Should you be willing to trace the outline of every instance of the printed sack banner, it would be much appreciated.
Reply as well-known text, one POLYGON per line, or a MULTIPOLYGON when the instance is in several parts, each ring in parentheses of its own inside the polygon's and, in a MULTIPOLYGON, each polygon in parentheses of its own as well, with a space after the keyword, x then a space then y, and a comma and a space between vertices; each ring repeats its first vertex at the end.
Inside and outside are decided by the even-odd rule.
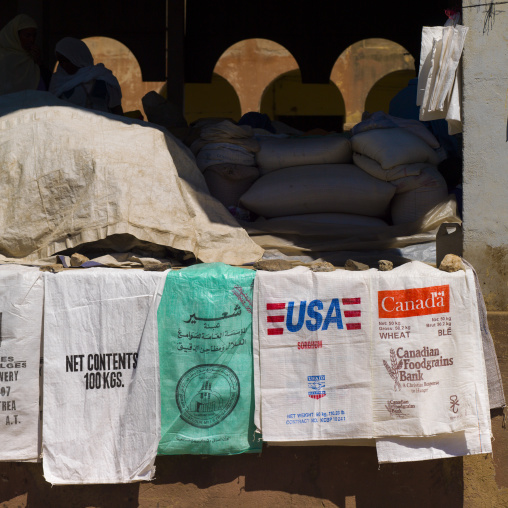
POLYGON ((477 352, 476 342, 482 338, 477 325, 478 315, 474 278, 471 272, 460 271, 453 273, 442 272, 421 262, 411 262, 388 272, 377 272, 373 282, 375 288, 373 305, 377 315, 373 323, 372 346, 372 375, 375 380, 373 396, 374 433, 376 437, 399 436, 429 436, 478 428, 477 387, 482 381, 481 376, 475 376, 477 370, 475 356, 477 352))
POLYGON ((158 450, 158 454, 232 454, 261 451, 261 440, 254 437, 253 413, 254 409, 252 355, 252 293, 255 271, 226 265, 221 263, 203 264, 168 273, 158 313, 161 390, 161 410, 162 436, 158 450))
POLYGON ((314 441, 359 438, 372 438, 372 398, 370 352, 371 319, 370 312, 370 280, 373 270, 361 272, 338 271, 326 273, 315 273, 304 266, 281 272, 257 272, 256 288, 257 328, 259 349, 256 354, 258 412, 255 420, 261 428, 264 441, 314 441))
MULTIPOLYGON (((469 311, 466 316, 470 326, 474 349, 471 355, 474 362, 474 370, 468 374, 475 383, 475 401, 477 412, 477 421, 474 428, 463 431, 427 437, 394 437, 377 440, 376 444, 379 463, 390 462, 416 461, 469 455, 491 453, 492 447, 491 440, 492 436, 486 367, 483 350, 482 339, 478 308, 478 300, 475 296, 474 289, 476 285, 475 274, 470 268, 465 271, 457 272, 461 278, 467 279, 467 286, 471 293, 462 295, 465 301, 470 300, 471 304, 469 311)), ((458 414, 460 402, 457 401, 452 411, 458 414)))
POLYGON ((155 471, 154 463, 160 434, 160 402, 156 312, 166 273, 134 270, 91 268, 45 275, 43 442, 43 464, 45 480, 53 484, 77 484, 124 483, 152 479, 155 471))
POLYGON ((0 443, 0 461, 34 461, 40 456, 39 430, 40 366, 43 305, 43 287, 42 272, 37 268, 13 265, 1 265, 0 270, 0 443))

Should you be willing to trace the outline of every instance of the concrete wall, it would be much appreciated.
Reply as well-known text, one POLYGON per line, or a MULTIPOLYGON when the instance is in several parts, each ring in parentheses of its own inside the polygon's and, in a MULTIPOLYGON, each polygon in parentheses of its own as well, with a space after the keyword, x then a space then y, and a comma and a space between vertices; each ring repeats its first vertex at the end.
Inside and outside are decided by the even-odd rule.
POLYGON ((477 4, 468 0, 464 2, 464 25, 469 27, 463 56, 464 164, 464 255, 476 268, 482 284, 488 310, 508 310, 508 106, 508 5, 482 3, 480 7, 467 7, 477 4))

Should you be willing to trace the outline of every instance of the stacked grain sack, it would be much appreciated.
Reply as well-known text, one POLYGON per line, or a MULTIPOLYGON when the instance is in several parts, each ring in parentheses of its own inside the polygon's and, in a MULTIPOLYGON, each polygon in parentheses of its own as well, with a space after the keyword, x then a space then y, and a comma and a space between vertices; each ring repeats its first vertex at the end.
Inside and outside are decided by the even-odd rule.
POLYGON ((259 143, 254 137, 253 127, 237 125, 227 119, 217 122, 210 121, 201 128, 200 137, 193 142, 190 147, 196 158, 197 165, 203 173, 211 195, 227 207, 238 205, 239 198, 252 184, 259 176, 259 171, 256 165, 255 153, 259 151, 259 143))
POLYGON ((351 140, 354 164, 370 175, 382 181, 392 183, 396 188, 396 193, 391 203, 390 209, 393 225, 417 221, 448 196, 447 184, 437 168, 437 164, 445 158, 437 140, 424 124, 418 121, 393 117, 378 111, 354 127, 351 140))
POLYGON ((390 183, 381 181, 352 164, 352 152, 350 140, 341 134, 331 134, 324 136, 279 137, 269 136, 260 137, 260 150, 255 155, 261 176, 240 199, 240 205, 262 217, 273 220, 286 217, 304 223, 315 223, 374 227, 387 226, 380 218, 386 215, 391 200, 395 193, 395 187, 390 183))

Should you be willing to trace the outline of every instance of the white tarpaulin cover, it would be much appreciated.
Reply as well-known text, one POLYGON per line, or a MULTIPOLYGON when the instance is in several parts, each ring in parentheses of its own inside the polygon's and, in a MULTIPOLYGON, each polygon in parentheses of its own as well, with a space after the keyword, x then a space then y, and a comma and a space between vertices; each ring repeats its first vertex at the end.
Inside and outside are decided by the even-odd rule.
POLYGON ((155 471, 154 463, 160 436, 160 398, 158 352, 157 309, 167 272, 148 272, 137 270, 91 268, 54 274, 45 273, 43 443, 43 462, 45 479, 53 484, 124 483, 152 479, 155 471))
POLYGON ((24 258, 30 261, 46 257, 63 250, 116 235, 129 235, 141 241, 190 252, 203 262, 220 261, 231 264, 241 264, 258 260, 264 252, 249 237, 223 205, 209 195, 205 181, 189 149, 166 131, 151 124, 110 114, 94 112, 71 106, 46 92, 28 91, 0 96, 0 254, 14 258, 24 258))
POLYGON ((43 300, 43 288, 42 273, 36 268, 17 266, 0 266, 0 443, 0 461, 36 460, 39 456, 39 371, 41 351, 43 300))

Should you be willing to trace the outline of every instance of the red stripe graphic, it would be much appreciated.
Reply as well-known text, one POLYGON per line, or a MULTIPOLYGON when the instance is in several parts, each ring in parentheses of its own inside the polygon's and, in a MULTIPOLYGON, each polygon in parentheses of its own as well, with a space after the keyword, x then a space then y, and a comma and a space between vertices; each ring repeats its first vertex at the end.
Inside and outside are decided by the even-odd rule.
POLYGON ((361 302, 361 298, 343 298, 342 301, 343 305, 347 305, 360 304, 361 302))
POLYGON ((354 311, 344 311, 344 316, 347 318, 353 317, 357 317, 361 316, 361 312, 360 310, 356 310, 354 311))
MULTIPOLYGON (((286 303, 267 303, 266 305, 267 311, 274 310, 282 310, 286 308, 286 303)), ((285 318, 284 319, 284 315, 277 315, 273 316, 267 316, 267 323, 283 323, 285 318)), ((267 335, 282 335, 285 329, 282 328, 267 328, 267 335)))
POLYGON ((267 310, 278 310, 285 309, 286 305, 285 303, 267 303, 267 310))
POLYGON ((283 315, 280 315, 276 316, 267 316, 267 322, 269 323, 274 322, 278 323, 279 322, 284 322, 284 317, 283 315))
POLYGON ((346 326, 347 330, 350 330, 361 329, 361 323, 347 323, 346 326))

